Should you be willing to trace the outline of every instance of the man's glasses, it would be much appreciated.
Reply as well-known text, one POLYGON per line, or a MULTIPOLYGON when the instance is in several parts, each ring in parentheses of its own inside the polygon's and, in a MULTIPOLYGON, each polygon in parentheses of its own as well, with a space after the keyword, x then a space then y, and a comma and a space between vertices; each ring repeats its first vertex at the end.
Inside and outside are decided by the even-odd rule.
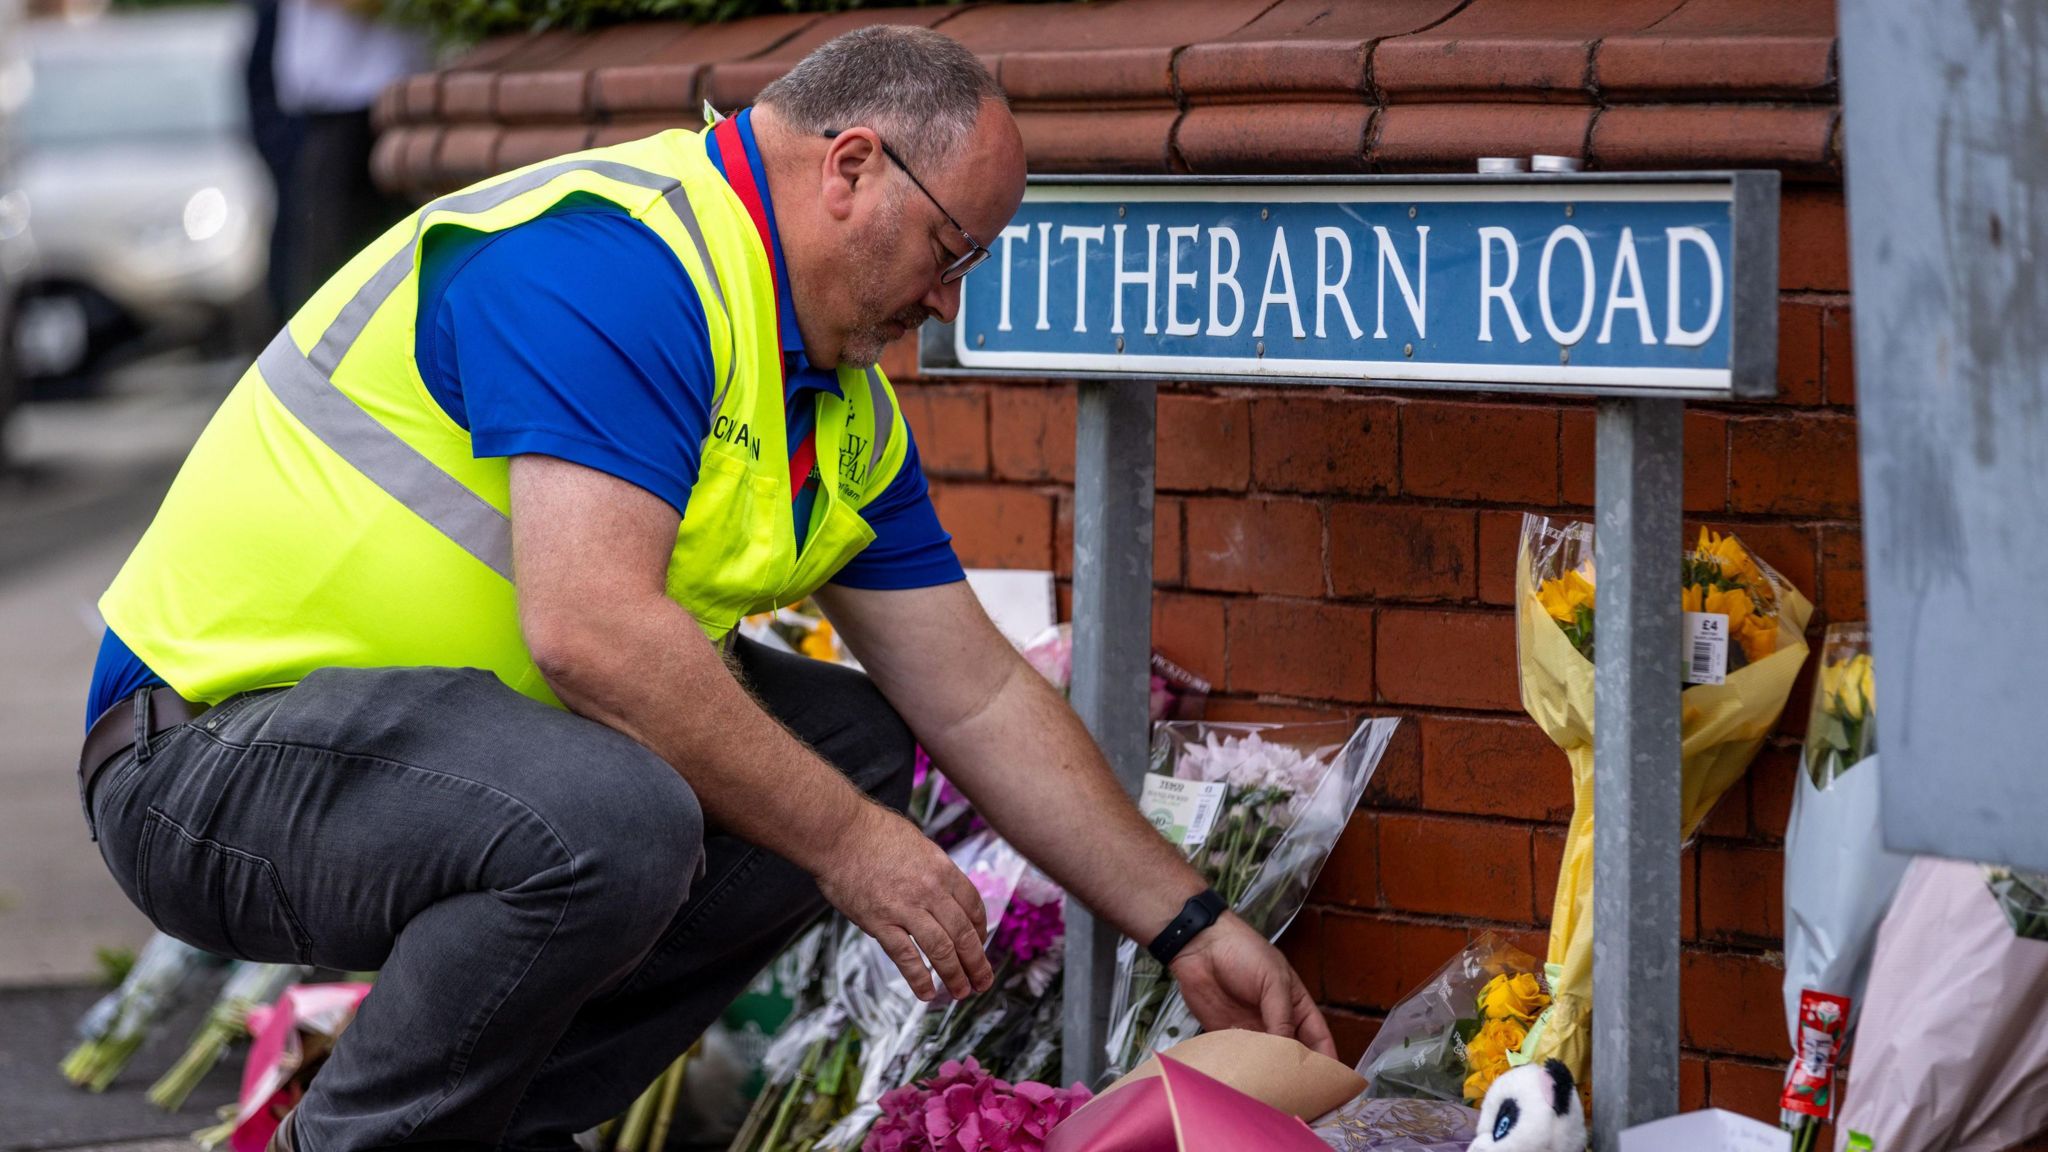
MULTIPOLYGON (((965 253, 954 257, 940 270, 940 284, 954 284, 991 256, 990 251, 959 223, 918 178, 907 164, 877 135, 877 141, 884 153, 938 209, 948 222, 968 242, 969 250, 965 253)), ((827 140, 837 138, 844 130, 834 129, 821 133, 827 140)))

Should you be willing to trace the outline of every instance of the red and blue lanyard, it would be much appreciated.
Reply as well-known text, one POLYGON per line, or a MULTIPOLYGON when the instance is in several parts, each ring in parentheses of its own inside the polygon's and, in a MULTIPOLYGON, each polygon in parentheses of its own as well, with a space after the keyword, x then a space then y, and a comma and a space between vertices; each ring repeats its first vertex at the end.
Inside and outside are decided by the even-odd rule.
MULTIPOLYGON (((800 390, 794 398, 788 394, 789 352, 778 356, 779 379, 785 394, 786 423, 793 440, 789 450, 792 509, 799 550, 804 543, 819 484, 816 441, 815 398, 800 390)), ((775 247, 768 219, 768 209, 755 178, 736 117, 720 121, 711 131, 728 183, 744 205, 759 234, 772 276, 776 276, 775 247)), ((780 288, 772 294, 777 303, 776 330, 779 342, 782 326, 780 288)))

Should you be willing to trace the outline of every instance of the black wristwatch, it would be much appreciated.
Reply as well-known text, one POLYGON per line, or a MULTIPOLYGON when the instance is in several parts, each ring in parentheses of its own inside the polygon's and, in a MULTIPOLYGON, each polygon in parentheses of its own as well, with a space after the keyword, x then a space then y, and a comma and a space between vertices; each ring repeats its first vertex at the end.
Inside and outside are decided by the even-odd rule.
POLYGON ((1147 946, 1148 952, 1163 966, 1169 965, 1187 943, 1199 933, 1217 921, 1228 908, 1222 897, 1212 889, 1206 889, 1187 901, 1177 916, 1147 946))

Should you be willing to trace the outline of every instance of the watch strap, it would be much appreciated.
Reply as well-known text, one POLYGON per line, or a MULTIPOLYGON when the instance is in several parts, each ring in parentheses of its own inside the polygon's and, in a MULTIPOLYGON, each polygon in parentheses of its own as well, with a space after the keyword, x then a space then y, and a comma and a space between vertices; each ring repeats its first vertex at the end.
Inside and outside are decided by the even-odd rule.
POLYGON ((1182 949, 1199 933, 1216 922, 1228 908, 1221 896, 1212 889, 1206 889, 1187 900, 1178 914, 1147 946, 1148 952, 1163 966, 1169 965, 1182 949))

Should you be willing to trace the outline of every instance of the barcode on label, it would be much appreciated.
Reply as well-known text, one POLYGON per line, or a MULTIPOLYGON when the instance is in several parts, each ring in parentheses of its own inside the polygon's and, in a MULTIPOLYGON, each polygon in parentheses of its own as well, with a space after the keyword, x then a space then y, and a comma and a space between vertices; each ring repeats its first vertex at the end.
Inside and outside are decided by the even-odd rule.
POLYGON ((1722 613, 1685 612, 1684 616, 1687 652, 1684 682, 1688 684, 1723 684, 1726 678, 1728 634, 1728 617, 1722 613))

